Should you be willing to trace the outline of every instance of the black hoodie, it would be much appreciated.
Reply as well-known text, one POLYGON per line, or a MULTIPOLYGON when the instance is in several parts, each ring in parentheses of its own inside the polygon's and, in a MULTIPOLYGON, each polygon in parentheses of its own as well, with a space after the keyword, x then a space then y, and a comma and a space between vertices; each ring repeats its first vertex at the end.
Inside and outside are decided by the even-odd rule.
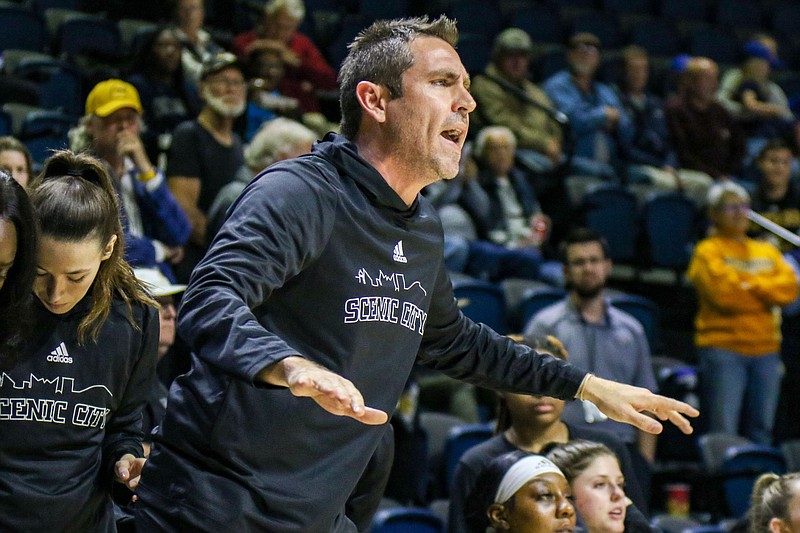
POLYGON ((0 375, 0 531, 40 532, 116 532, 110 496, 114 475, 114 463, 127 453, 142 457, 141 412, 155 374, 159 330, 157 310, 140 304, 133 305, 133 319, 142 328, 138 331, 127 321, 127 308, 121 300, 113 300, 108 318, 101 328, 97 342, 88 341, 82 346, 77 343, 77 325, 90 309, 91 292, 65 315, 49 313, 35 298, 35 320, 19 361, 14 369, 0 375))
POLYGON ((409 208, 345 138, 331 134, 309 154, 268 168, 250 184, 235 204, 203 261, 196 267, 180 308, 179 331, 193 348, 192 368, 172 386, 167 412, 139 488, 138 513, 161 530, 313 532, 351 531, 355 528, 343 514, 344 505, 386 429, 329 414, 308 398, 295 398, 287 389, 267 386, 257 381, 257 373, 269 364, 298 353, 351 380, 363 395, 367 405, 392 413, 415 361, 476 384, 520 392, 531 391, 572 399, 585 373, 551 357, 539 355, 466 319, 458 309, 443 262, 442 227, 433 207, 421 196, 409 208))

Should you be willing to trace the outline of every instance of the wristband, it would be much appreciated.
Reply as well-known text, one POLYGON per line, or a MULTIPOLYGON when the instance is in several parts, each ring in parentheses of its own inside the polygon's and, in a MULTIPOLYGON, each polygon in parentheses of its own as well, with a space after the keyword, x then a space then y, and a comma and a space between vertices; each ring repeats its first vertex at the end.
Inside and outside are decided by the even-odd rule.
POLYGON ((584 398, 583 396, 585 391, 585 387, 590 378, 594 377, 594 373, 587 373, 580 385, 574 397, 584 402, 584 398))
POLYGON ((148 171, 143 173, 139 173, 137 176, 138 179, 143 182, 147 182, 151 180, 157 176, 157 170, 154 168, 150 168, 152 169, 148 171))

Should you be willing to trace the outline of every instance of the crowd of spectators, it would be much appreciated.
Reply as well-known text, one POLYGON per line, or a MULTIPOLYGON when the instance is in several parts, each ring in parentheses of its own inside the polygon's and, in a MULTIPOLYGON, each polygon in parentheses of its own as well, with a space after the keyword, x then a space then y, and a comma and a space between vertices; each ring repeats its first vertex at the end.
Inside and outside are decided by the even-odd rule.
MULTIPOLYGON (((800 374, 800 332, 786 325, 797 324, 798 249, 748 221, 751 209, 796 234, 800 231, 800 125, 774 72, 785 67, 775 37, 759 31, 742 40, 738 66, 702 56, 654 57, 637 43, 607 49, 598 34, 576 30, 558 45, 563 53, 558 67, 544 72, 539 62, 548 48, 519 27, 506 27, 487 42, 486 64, 472 70, 472 94, 478 105, 458 177, 425 190, 443 220, 447 267, 456 274, 498 283, 513 278, 567 289, 564 300, 541 311, 524 328, 528 339, 551 335, 562 342, 572 361, 600 376, 652 389, 657 388, 649 346, 642 327, 632 316, 609 305, 606 290, 612 267, 606 240, 592 230, 579 229, 582 197, 589 187, 612 184, 634 192, 641 206, 655 193, 666 191, 688 197, 697 210, 697 245, 686 275, 697 291, 696 346, 700 364, 702 403, 708 430, 738 433, 763 444, 800 436, 800 423, 789 420, 800 395, 792 385, 800 374), (781 390, 781 361, 786 370, 781 390)), ((90 152, 105 164, 120 200, 127 259, 134 267, 158 269, 167 324, 175 319, 172 304, 222 222, 244 186, 267 165, 308 152, 314 140, 336 126, 337 69, 320 43, 321 14, 308 12, 302 0, 275 0, 226 4, 246 21, 219 27, 220 13, 209 22, 204 0, 175 0, 159 19, 142 25, 127 57, 67 58, 84 78, 84 115, 75 119, 68 139, 72 150, 90 152)), ((527 420, 525 400, 509 394, 498 400, 508 419, 493 439, 466 456, 456 477, 458 505, 464 504, 481 468, 501 453, 518 449, 539 454, 547 444, 607 431, 600 439, 613 448, 639 510, 649 512, 649 469, 656 460, 656 441, 628 426, 609 421, 589 402, 556 403, 548 420, 527 420), (555 438, 542 443, 538 433, 551 431, 555 438)), ((20 138, 0 136, 0 165, 25 188, 41 166, 20 138)), ((0 94, 5 102, 36 103, 42 89, 7 66, 0 79, 0 94)), ((166 398, 160 388, 153 407, 166 398)), ((458 520, 459 507, 451 509, 451 520, 458 520)), ((98 6, 86 1, 87 10, 97 12, 98 6)))

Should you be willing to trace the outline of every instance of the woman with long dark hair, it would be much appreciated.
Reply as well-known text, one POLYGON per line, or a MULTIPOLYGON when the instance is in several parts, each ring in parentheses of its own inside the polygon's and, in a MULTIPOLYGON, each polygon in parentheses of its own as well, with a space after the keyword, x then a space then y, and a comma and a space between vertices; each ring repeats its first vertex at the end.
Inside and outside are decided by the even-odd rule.
POLYGON ((7 173, 0 171, 0 370, 10 369, 16 360, 23 329, 26 325, 26 320, 35 270, 36 231, 34 219, 29 199, 23 187, 7 173))
POLYGON ((31 200, 39 229, 32 322, 27 326, 17 365, 0 382, 0 531, 116 531, 110 495, 115 482, 135 488, 144 462, 141 440, 141 412, 155 374, 158 334, 157 305, 134 276, 123 256, 124 241, 117 197, 105 167, 94 158, 62 150, 51 157, 31 188, 31 200))

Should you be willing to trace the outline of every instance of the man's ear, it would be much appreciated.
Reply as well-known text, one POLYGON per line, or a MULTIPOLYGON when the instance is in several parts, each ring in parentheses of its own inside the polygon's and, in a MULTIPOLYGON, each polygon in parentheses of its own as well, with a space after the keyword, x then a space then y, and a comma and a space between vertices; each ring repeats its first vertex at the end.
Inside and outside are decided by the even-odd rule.
POLYGON ((381 124, 386 121, 386 107, 389 100, 388 88, 368 81, 362 81, 357 84, 356 95, 358 101, 365 113, 378 123, 381 124))
POLYGON ((489 506, 486 512, 492 527, 502 530, 508 530, 510 526, 508 520, 508 512, 504 505, 495 503, 489 506))

